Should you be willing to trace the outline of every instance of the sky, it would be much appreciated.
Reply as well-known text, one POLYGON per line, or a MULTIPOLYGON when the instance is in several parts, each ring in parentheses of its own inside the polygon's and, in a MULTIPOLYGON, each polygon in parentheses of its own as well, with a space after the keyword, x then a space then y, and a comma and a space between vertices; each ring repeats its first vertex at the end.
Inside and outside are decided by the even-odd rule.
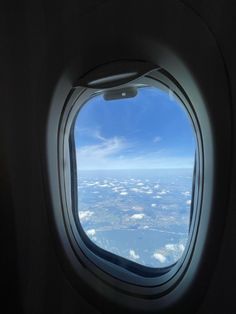
POLYGON ((166 92, 155 87, 140 87, 136 96, 132 98, 127 98, 115 100, 104 100, 103 95, 95 96, 87 101, 79 112, 76 118, 74 130, 74 137, 76 148, 77 165, 78 169, 83 170, 116 169, 147 169, 170 168, 192 168, 193 166, 196 144, 194 130, 189 117, 180 101, 170 93, 166 92))

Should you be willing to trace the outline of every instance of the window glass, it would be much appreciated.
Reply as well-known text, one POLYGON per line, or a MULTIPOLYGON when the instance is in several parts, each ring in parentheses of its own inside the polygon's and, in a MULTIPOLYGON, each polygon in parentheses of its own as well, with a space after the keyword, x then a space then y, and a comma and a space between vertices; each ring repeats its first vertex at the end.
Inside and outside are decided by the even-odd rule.
POLYGON ((73 137, 76 151, 78 207, 77 212, 81 226, 91 241, 99 247, 109 252, 145 266, 156 268, 169 266, 176 262, 183 254, 188 240, 192 192, 194 159, 196 147, 195 132, 190 118, 184 106, 171 91, 165 91, 156 87, 147 86, 139 88, 127 98, 121 92, 121 97, 105 97, 102 93, 89 99, 82 107, 76 117, 73 130, 73 137))

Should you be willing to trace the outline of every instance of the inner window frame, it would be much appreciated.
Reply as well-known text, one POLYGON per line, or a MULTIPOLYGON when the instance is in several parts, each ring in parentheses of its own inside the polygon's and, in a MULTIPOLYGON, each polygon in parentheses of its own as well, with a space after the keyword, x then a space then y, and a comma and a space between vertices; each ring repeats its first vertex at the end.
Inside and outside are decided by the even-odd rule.
POLYGON ((60 171, 61 175, 61 183, 65 192, 64 202, 65 206, 64 215, 65 220, 69 237, 73 237, 78 246, 74 248, 80 261, 84 258, 90 265, 90 270, 99 274, 109 280, 110 276, 114 277, 125 284, 148 287, 153 286, 160 286, 174 278, 184 275, 182 271, 190 261, 196 238, 201 208, 201 201, 203 170, 203 154, 201 134, 197 118, 192 105, 184 91, 169 73, 161 69, 150 72, 144 76, 126 84, 119 86, 122 87, 142 84, 146 84, 167 91, 171 90, 183 105, 191 120, 195 131, 197 148, 195 160, 195 177, 193 177, 193 184, 191 209, 188 241, 184 252, 179 260, 170 266, 161 268, 154 268, 141 265, 107 251, 99 247, 90 240, 84 231, 79 221, 77 204, 77 171, 73 171, 76 161, 74 140, 72 137, 73 124, 75 120, 75 115, 78 115, 81 108, 92 96, 105 91, 84 87, 77 87, 73 89, 68 97, 62 117, 60 132, 63 136, 63 141, 59 141, 60 153, 64 161, 63 171, 60 171))

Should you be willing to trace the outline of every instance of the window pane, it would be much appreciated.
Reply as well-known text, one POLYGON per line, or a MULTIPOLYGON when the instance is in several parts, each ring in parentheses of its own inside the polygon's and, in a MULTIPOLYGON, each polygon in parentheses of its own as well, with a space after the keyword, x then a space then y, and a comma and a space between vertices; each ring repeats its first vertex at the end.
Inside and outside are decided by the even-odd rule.
POLYGON ((130 98, 107 100, 101 95, 95 96, 87 101, 77 115, 73 132, 76 150, 78 193, 78 213, 81 225, 90 240, 107 251, 145 266, 157 268, 169 266, 178 260, 184 251, 188 238, 192 189, 194 158, 196 147, 195 132, 191 121, 185 108, 173 94, 154 87, 139 87, 136 95, 130 98))

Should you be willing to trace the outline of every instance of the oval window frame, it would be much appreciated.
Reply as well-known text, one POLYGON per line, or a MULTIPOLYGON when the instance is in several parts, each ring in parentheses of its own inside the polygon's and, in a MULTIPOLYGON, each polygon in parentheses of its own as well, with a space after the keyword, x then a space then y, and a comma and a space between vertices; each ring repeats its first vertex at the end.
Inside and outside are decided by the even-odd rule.
MULTIPOLYGON (((114 81, 111 88, 108 81, 108 88, 94 88, 86 87, 90 84, 83 78, 82 83, 86 81, 85 87, 81 86, 76 86, 71 92, 66 102, 60 126, 60 134, 64 134, 59 143, 59 159, 63 162, 59 165, 62 191, 63 199, 64 216, 67 233, 76 255, 81 264, 87 264, 88 270, 112 287, 117 287, 126 294, 132 291, 132 295, 145 296, 162 295, 168 292, 171 286, 174 287, 181 278, 186 270, 191 258, 198 227, 200 217, 201 201, 201 178, 203 178, 203 159, 202 138, 198 120, 191 103, 183 89, 171 76, 168 72, 161 68, 152 66, 156 69, 141 74, 141 76, 124 84, 115 86, 114 81), (196 197, 192 207, 194 207, 192 221, 187 245, 185 250, 180 259, 172 266, 162 269, 156 269, 155 274, 153 269, 131 262, 129 263, 137 267, 133 269, 120 266, 113 262, 109 261, 109 256, 114 254, 101 254, 102 249, 99 248, 90 241, 86 241, 87 236, 83 236, 82 226, 78 231, 78 223, 79 219, 75 221, 74 207, 70 201, 72 199, 76 202, 76 197, 77 193, 76 189, 77 183, 75 178, 72 174, 72 170, 75 166, 75 154, 71 136, 71 130, 74 119, 80 109, 91 97, 104 91, 119 88, 124 88, 140 84, 156 87, 168 92, 171 90, 179 100, 179 103, 183 105, 191 120, 196 134, 198 162, 195 189, 194 193, 196 197), (71 158, 71 153, 74 154, 74 162, 71 158), (72 166, 67 164, 72 160, 72 166), (65 168, 65 160, 67 165, 65 168)), ((97 69, 98 73, 111 73, 110 69, 114 69, 114 63, 105 66, 106 71, 97 69)), ((123 265, 121 256, 116 258, 121 261, 119 264, 123 265)), ((90 71, 89 76, 93 77, 90 71)))

